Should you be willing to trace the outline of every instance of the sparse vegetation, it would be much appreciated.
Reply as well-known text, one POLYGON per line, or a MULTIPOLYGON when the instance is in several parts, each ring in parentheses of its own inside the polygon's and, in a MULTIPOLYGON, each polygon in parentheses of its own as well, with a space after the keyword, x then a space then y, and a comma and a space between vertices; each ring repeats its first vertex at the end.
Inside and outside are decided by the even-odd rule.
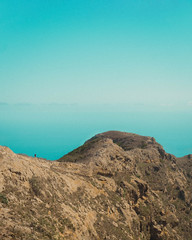
POLYGON ((29 181, 32 191, 36 196, 40 196, 41 195, 42 185, 42 179, 36 176, 33 176, 29 181))
POLYGON ((0 202, 4 204, 8 204, 8 200, 6 196, 4 194, 0 193, 0 202))
POLYGON ((61 223, 62 227, 66 227, 74 231, 75 231, 75 227, 74 226, 69 218, 63 218, 61 219, 60 220, 60 225, 61 223))
POLYGON ((147 148, 147 144, 144 140, 143 142, 142 140, 140 148, 141 147, 143 149, 147 148))
POLYGON ((93 138, 91 139, 83 144, 83 145, 72 151, 58 160, 58 161, 63 162, 76 162, 81 160, 84 159, 84 154, 87 155, 87 152, 95 146, 93 145, 99 141, 99 138, 93 138))

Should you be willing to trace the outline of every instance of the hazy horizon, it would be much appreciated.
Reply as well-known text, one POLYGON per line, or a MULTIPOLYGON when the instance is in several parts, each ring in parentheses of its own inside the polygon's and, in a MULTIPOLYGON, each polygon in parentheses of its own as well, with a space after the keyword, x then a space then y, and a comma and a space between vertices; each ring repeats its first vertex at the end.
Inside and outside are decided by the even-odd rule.
POLYGON ((26 154, 32 156, 36 153, 38 157, 46 158, 52 160, 57 159, 81 145, 87 140, 97 134, 105 131, 114 130, 129 132, 154 137, 164 147, 166 151, 179 157, 192 153, 192 121, 191 123, 192 113, 185 111, 181 112, 171 111, 162 111, 148 110, 140 108, 119 108, 112 107, 105 111, 106 106, 101 106, 97 108, 75 106, 49 105, 32 106, 24 105, 12 105, 8 107, 5 105, 0 107, 0 145, 5 145, 12 149, 14 152, 26 154))

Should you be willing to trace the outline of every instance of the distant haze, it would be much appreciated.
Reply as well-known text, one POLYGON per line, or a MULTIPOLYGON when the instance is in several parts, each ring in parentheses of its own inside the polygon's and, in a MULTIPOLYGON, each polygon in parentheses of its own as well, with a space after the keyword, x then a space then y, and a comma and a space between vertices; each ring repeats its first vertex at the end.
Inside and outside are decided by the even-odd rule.
POLYGON ((105 106, 96 105, 93 109, 93 105, 82 106, 76 105, 23 105, 4 105, 0 106, 0 145, 6 145, 12 149, 15 153, 24 153, 33 156, 37 153, 37 156, 53 160, 57 159, 76 148, 95 135, 102 132, 110 130, 116 130, 130 132, 148 136, 155 137, 158 142, 163 145, 166 151, 180 157, 192 153, 192 113, 185 111, 157 111, 153 108, 147 110, 146 108, 142 110, 142 106, 138 106, 134 109, 128 106, 113 105, 105 106))

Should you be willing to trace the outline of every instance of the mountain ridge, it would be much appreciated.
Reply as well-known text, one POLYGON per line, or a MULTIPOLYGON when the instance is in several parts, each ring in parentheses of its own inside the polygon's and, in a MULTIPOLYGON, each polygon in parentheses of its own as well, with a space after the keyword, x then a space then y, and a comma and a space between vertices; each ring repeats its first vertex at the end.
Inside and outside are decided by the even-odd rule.
POLYGON ((0 228, 0 236, 1 240, 14 239, 43 239, 77 239, 82 240, 107 239, 114 240, 118 239, 125 240, 177 240, 192 239, 192 199, 191 195, 192 183, 192 165, 191 154, 178 159, 173 155, 166 153, 163 148, 154 138, 142 136, 136 134, 113 131, 103 133, 97 134, 83 145, 54 162, 13 153, 9 148, 0 146, 0 220, 2 224, 0 228))

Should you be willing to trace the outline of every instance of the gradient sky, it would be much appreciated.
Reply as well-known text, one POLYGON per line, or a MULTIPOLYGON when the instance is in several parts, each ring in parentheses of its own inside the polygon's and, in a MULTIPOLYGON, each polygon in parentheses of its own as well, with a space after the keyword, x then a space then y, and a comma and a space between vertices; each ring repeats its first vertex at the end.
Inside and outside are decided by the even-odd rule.
POLYGON ((23 0, 0 0, 0 102, 15 103, 65 103, 96 104, 109 103, 142 104, 149 105, 153 103, 158 106, 174 106, 192 108, 192 70, 192 0, 84 0, 33 0, 29 1, 23 0))

